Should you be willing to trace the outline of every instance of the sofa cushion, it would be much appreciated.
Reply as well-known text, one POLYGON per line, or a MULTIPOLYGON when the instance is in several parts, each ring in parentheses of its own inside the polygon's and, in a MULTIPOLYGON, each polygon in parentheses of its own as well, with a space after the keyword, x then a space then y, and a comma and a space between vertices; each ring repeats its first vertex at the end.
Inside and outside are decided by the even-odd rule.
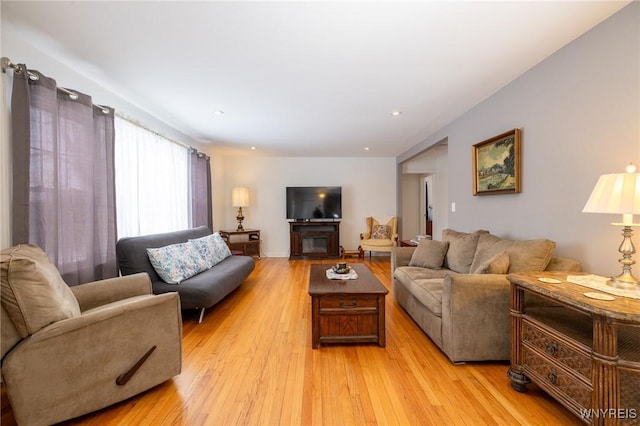
POLYGON ((214 232, 216 233, 196 239, 190 239, 189 242, 193 243, 196 249, 205 260, 209 268, 214 266, 232 254, 228 246, 218 232, 214 232))
POLYGON ((178 284, 182 281, 208 269, 208 264, 198 251, 192 242, 186 242, 166 246, 158 248, 147 248, 146 250, 150 261, 156 271, 162 280, 170 284, 178 284))
POLYGON ((418 245, 414 251, 408 265, 432 269, 442 269, 449 242, 422 239, 418 244, 418 245))
POLYGON ((180 300, 183 307, 196 308, 210 307, 217 303, 234 290, 239 287, 254 269, 255 265, 254 259, 250 256, 238 255, 234 255, 228 257, 214 267, 193 276, 181 282, 180 285, 168 284, 163 281, 157 281, 153 283, 154 293, 162 293, 176 291, 180 293, 180 300))
POLYGON ((392 247, 395 245, 394 244, 393 240, 389 239, 375 239, 371 238, 371 239, 362 240, 360 245, 364 245, 374 247, 392 247))
POLYGON ((466 233, 448 229, 444 229, 442 235, 442 241, 450 243, 445 258, 445 267, 453 271, 464 274, 469 273, 476 251, 480 235, 489 233, 484 230, 479 230, 472 233, 466 233))
POLYGON ((470 272, 472 274, 506 274, 508 271, 510 262, 508 253, 506 251, 502 251, 502 252, 495 255, 474 269, 472 268, 470 272))
POLYGON ((27 244, 6 249, 1 251, 1 303, 11 319, 21 337, 25 337, 54 322, 79 316, 81 312, 78 303, 71 290, 63 280, 57 268, 50 260, 44 251, 35 245, 27 244))
POLYGON ((403 266, 395 269, 393 274, 394 278, 400 281, 408 287, 408 283, 413 280, 443 278, 448 275, 457 275, 457 273, 447 269, 432 269, 420 267, 403 266))
POLYGON ((552 241, 547 239, 523 240, 509 240, 503 239, 491 234, 487 233, 480 236, 477 246, 476 254, 474 258, 471 270, 475 270, 494 256, 506 250, 509 257, 509 264, 508 273, 523 272, 539 272, 544 270, 550 261, 556 244, 552 241))
POLYGON ((430 279, 419 279, 410 281, 406 286, 413 296, 417 299, 430 311, 436 316, 441 317, 442 315, 442 298, 443 278, 434 278, 430 279))

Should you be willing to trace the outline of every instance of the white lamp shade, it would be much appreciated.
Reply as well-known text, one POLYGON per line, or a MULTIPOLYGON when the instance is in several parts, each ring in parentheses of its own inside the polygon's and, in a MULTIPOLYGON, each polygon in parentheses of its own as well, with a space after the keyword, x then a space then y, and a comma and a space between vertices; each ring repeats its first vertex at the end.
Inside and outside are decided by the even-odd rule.
POLYGON ((245 187, 238 187, 232 189, 232 207, 245 207, 249 206, 249 189, 245 187))
POLYGON ((598 213, 605 213, 629 215, 640 214, 640 173, 620 173, 618 174, 607 174, 600 177, 587 202, 583 209, 583 212, 598 213))

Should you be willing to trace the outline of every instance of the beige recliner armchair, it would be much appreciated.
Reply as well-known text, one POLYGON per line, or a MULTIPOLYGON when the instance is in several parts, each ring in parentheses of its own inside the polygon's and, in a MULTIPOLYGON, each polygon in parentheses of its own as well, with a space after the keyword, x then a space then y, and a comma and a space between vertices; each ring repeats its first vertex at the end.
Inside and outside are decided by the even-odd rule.
POLYGON ((181 372, 181 317, 178 293, 152 295, 148 274, 139 274, 68 287, 44 252, 34 245, 19 245, 1 251, 1 327, 2 379, 17 422, 21 425, 47 425, 76 417, 121 401, 159 384, 181 372))
POLYGON ((369 251, 370 256, 372 251, 381 252, 391 252, 393 248, 397 246, 398 241, 397 226, 397 217, 389 217, 385 223, 380 223, 378 219, 371 217, 366 217, 366 231, 360 234, 360 243, 359 250, 362 257, 365 251, 369 251))

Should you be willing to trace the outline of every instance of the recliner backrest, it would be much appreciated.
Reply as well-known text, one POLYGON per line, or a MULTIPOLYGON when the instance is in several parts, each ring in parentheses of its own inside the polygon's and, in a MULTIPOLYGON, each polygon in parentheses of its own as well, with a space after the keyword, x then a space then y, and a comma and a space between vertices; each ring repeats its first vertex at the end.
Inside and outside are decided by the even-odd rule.
POLYGON ((50 260, 43 250, 33 244, 22 244, 1 251, 0 272, 1 303, 19 335, 24 338, 36 332, 49 324, 62 320, 79 316, 81 314, 78 302, 69 287, 62 278, 57 268, 50 260))

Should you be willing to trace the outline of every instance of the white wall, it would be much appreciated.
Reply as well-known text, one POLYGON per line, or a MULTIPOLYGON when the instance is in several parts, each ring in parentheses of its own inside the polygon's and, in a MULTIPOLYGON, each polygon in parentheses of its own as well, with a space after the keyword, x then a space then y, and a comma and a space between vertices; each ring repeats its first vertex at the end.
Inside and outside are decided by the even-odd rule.
MULTIPOLYGON (((448 136, 448 199, 457 206, 456 213, 448 212, 448 224, 450 228, 466 231, 485 228, 500 236, 514 238, 532 238, 547 237, 557 242, 556 254, 574 257, 582 261, 584 270, 605 275, 618 274, 620 270, 617 249, 622 239, 621 229, 608 224, 620 219, 612 215, 588 214, 581 212, 599 175, 623 171, 628 162, 640 163, 640 3, 634 2, 538 65, 434 135, 397 159, 402 162, 422 149, 448 136), (518 194, 472 196, 471 145, 513 128, 522 128, 522 192, 518 194)), ((640 267, 634 270, 640 276, 640 267)))
POLYGON ((404 240, 415 239, 416 235, 420 234, 420 223, 423 218, 421 216, 421 191, 423 191, 421 181, 421 175, 404 173, 402 176, 402 205, 399 214, 401 217, 401 222, 399 231, 400 239, 404 240))
MULTIPOLYGON (((0 75, 0 176, 0 248, 9 247, 11 244, 11 222, 10 218, 11 212, 11 190, 10 186, 12 169, 11 164, 11 153, 9 144, 10 130, 10 115, 9 108, 5 107, 9 104, 10 80, 10 75, 0 75)), ((0 44, 0 57, 5 56, 1 42, 0 44)))
POLYGON ((246 186, 250 191, 250 206, 243 209, 245 228, 257 228, 261 230, 263 255, 269 257, 287 257, 289 253, 289 230, 285 207, 287 186, 341 186, 343 217, 340 228, 340 243, 346 250, 355 249, 359 246, 359 234, 365 230, 365 216, 381 216, 395 215, 396 180, 395 175, 395 159, 391 157, 349 158, 268 157, 226 157, 214 156, 212 175, 215 176, 214 195, 214 229, 235 229, 237 225, 236 216, 237 209, 231 206, 231 191, 233 187, 246 186))

